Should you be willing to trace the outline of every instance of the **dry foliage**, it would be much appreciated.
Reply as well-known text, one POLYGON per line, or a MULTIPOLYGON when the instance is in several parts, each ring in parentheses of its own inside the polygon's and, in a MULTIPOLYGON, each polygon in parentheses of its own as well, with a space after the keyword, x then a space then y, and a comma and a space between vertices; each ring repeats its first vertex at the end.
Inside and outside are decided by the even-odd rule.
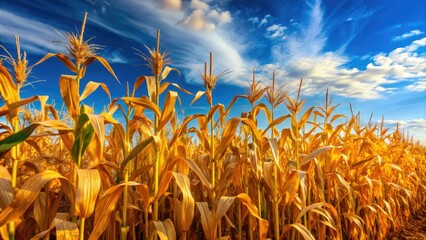
POLYGON ((0 60, 0 93, 5 103, 0 108, 0 116, 6 116, 7 123, 0 123, 0 234, 3 239, 87 239, 245 239, 385 239, 388 233, 403 228, 410 216, 425 206, 426 148, 408 138, 398 129, 391 133, 382 125, 361 123, 359 113, 348 116, 337 114, 327 92, 324 105, 303 110, 304 103, 300 95, 302 80, 296 98, 289 97, 283 86, 276 86, 275 74, 271 86, 264 87, 256 80, 254 71, 248 94, 236 96, 227 107, 213 102, 213 91, 219 78, 228 71, 214 75, 212 71, 213 58, 210 54, 210 72, 201 73, 206 89, 195 94, 193 103, 205 95, 210 109, 208 113, 188 116, 180 122, 177 118, 175 104, 180 101, 178 92, 166 90, 172 86, 185 93, 189 93, 178 85, 165 81, 172 70, 164 53, 160 53, 158 31, 156 48, 143 55, 154 76, 142 75, 136 79, 132 90, 127 86, 127 96, 112 99, 106 83, 89 81, 82 87, 87 66, 97 60, 116 78, 114 71, 105 59, 97 55, 98 47, 83 39, 86 18, 85 14, 80 34, 66 33, 67 53, 49 53, 36 64, 55 56, 71 71, 71 75, 58 76, 61 95, 68 115, 59 115, 57 110, 47 103, 48 96, 36 96, 21 100, 20 92, 33 66, 29 67, 26 54, 22 54, 17 36, 17 60, 7 51, 7 61, 12 67, 9 72, 0 60), (100 87, 105 91, 112 102, 100 114, 81 102, 100 87), (237 99, 248 100, 252 107, 251 111, 232 119, 228 115, 237 99), (257 118, 260 113, 265 114, 269 124, 265 130, 258 127, 257 118), (148 96, 135 96, 135 91, 146 82, 148 96), (278 117, 274 110, 284 103, 289 113, 278 117), (23 107, 34 101, 41 101, 41 109, 29 109, 23 107), (118 122, 113 116, 124 115, 125 122, 118 122), (147 111, 154 113, 152 119, 145 115, 147 111), (268 106, 260 101, 265 95, 268 106), (112 130, 105 133, 106 125, 112 130), (278 128, 281 123, 288 127, 278 128))

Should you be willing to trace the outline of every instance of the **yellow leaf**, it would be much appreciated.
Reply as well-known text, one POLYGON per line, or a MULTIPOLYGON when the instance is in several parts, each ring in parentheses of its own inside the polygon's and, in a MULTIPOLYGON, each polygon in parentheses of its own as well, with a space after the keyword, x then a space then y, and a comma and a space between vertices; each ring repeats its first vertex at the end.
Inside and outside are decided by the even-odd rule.
POLYGON ((201 217, 201 222, 205 237, 208 240, 214 240, 216 237, 216 225, 213 219, 213 217, 212 213, 209 208, 207 202, 197 202, 196 205, 200 213, 201 217))
POLYGON ((50 58, 55 56, 71 71, 75 73, 77 73, 78 70, 74 63, 69 59, 69 57, 61 53, 55 53, 57 54, 51 53, 47 53, 45 56, 36 63, 35 62, 34 66, 39 64, 45 61, 50 58))
POLYGON ((295 223, 293 224, 288 224, 284 227, 283 231, 283 235, 287 233, 292 228, 296 229, 302 235, 305 240, 315 240, 315 238, 312 234, 305 226, 300 223, 295 223))
POLYGON ((181 87, 176 83, 171 83, 169 84, 175 87, 181 91, 187 94, 192 95, 194 95, 192 93, 185 89, 181 87))
POLYGON ((142 197, 142 201, 145 207, 148 208, 149 206, 150 201, 149 200, 149 190, 147 185, 143 184, 141 185, 136 186, 137 191, 140 195, 142 197))
POLYGON ((193 120, 197 118, 201 118, 206 116, 203 114, 194 114, 185 118, 182 124, 179 128, 173 135, 172 139, 169 142, 169 147, 171 147, 175 142, 183 133, 183 132, 187 130, 187 125, 193 120))
POLYGON ((303 166, 308 163, 313 159, 317 157, 319 155, 335 147, 333 146, 326 146, 315 150, 309 154, 305 156, 303 156, 303 159, 300 166, 303 166))
POLYGON ((269 129, 270 129, 281 123, 286 120, 286 119, 290 117, 289 113, 288 115, 282 116, 278 118, 273 120, 263 132, 262 135, 265 135, 269 129))
POLYGON ((196 163, 195 161, 188 159, 187 158, 186 162, 191 169, 191 170, 195 172, 195 173, 200 179, 204 186, 206 186, 210 191, 213 188, 211 183, 205 175, 201 169, 196 163))
POLYGON ((44 238, 49 232, 55 228, 56 228, 56 235, 55 239, 68 240, 78 240, 79 238, 79 230, 77 224, 73 222, 68 221, 68 214, 61 213, 57 213, 50 227, 46 230, 39 233, 30 239, 33 240, 38 240, 44 238))
MULTIPOLYGON (((20 100, 17 87, 14 82, 11 75, 10 74, 4 66, 0 63, 0 94, 4 99, 7 105, 16 102, 20 100)), ((15 110, 9 113, 10 117, 11 118, 15 117, 18 113, 17 110, 15 110)))
POLYGON ((240 118, 233 118, 228 121, 222 133, 221 141, 220 142, 216 149, 216 151, 217 155, 215 156, 217 159, 221 159, 225 153, 227 148, 229 147, 233 139, 234 139, 236 130, 240 122, 240 118))
POLYGON ((139 105, 148 109, 154 112, 155 116, 156 114, 158 118, 159 117, 161 116, 161 111, 159 107, 154 104, 151 100, 144 96, 144 97, 139 98, 133 97, 122 97, 122 100, 126 102, 129 102, 134 104, 139 105))
POLYGON ((147 88, 149 99, 153 102, 155 101, 156 97, 156 81, 154 77, 150 76, 145 76, 145 77, 147 84, 147 88))
POLYGON ((146 77, 142 75, 143 76, 139 76, 135 81, 133 88, 132 95, 130 96, 134 97, 136 91, 141 85, 144 81, 145 81, 146 77))
POLYGON ((276 138, 269 138, 268 141, 272 153, 272 157, 275 163, 275 164, 281 172, 280 161, 280 159, 278 145, 276 138))
POLYGON ((150 202, 154 201, 158 201, 163 195, 167 190, 169 186, 171 180, 173 176, 171 172, 169 171, 167 171, 162 177, 160 181, 157 194, 154 198, 150 198, 150 202))
POLYGON ((78 240, 79 238, 79 230, 77 224, 73 222, 66 221, 56 218, 54 219, 54 223, 56 230, 56 239, 59 240, 78 240))
POLYGON ((74 120, 75 122, 77 121, 77 117, 79 114, 79 96, 78 98, 79 93, 78 86, 76 78, 76 76, 66 75, 61 75, 59 82, 60 92, 66 107, 70 115, 74 120))
POLYGON ((0 213, 0 226, 1 226, 15 220, 21 216, 30 206, 35 200, 39 193, 46 183, 54 179, 59 179, 61 183, 62 189, 68 196, 71 201, 75 200, 74 199, 74 189, 71 183, 68 182, 68 180, 57 172, 50 170, 46 170, 31 177, 23 184, 21 188, 17 193, 12 203, 5 209, 0 213))
POLYGON ((176 234, 173 222, 169 219, 164 220, 166 221, 154 221, 152 222, 155 229, 158 235, 161 240, 175 240, 176 238, 176 234))
POLYGON ((311 114, 315 107, 312 107, 306 111, 298 123, 298 127, 299 129, 303 128, 305 124, 309 118, 311 114))
POLYGON ((105 191, 103 195, 97 203, 95 210, 95 219, 93 225, 93 229, 91 234, 88 240, 96 240, 100 238, 100 237, 107 227, 111 219, 114 215, 113 213, 116 208, 117 202, 121 196, 124 186, 136 186, 141 184, 134 182, 125 182, 127 183, 122 183, 115 186, 111 187, 105 191))
POLYGON ((76 194, 75 211, 75 215, 82 218, 86 218, 90 217, 94 210, 96 201, 100 190, 101 184, 101 180, 99 172, 97 169, 77 169, 77 177, 78 175, 77 182, 76 194))
POLYGON ((179 207, 175 208, 176 213, 176 217, 177 227, 180 232, 187 232, 189 229, 193 220, 194 214, 195 202, 191 192, 190 186, 190 182, 189 178, 185 175, 181 173, 176 172, 172 172, 177 184, 181 190, 182 194, 182 202, 179 207))
POLYGON ((205 92, 203 91, 198 91, 195 96, 191 103, 191 105, 196 102, 199 98, 205 94, 205 92))
POLYGON ((99 86, 106 92, 111 102, 111 97, 110 92, 106 84, 104 83, 91 81, 87 83, 83 92, 80 97, 80 101, 82 101, 95 91, 99 86))
POLYGON ((163 79, 167 78, 168 74, 172 71, 174 70, 175 71, 180 75, 180 73, 178 69, 169 67, 167 66, 165 66, 160 76, 160 81, 165 80, 163 79))
POLYGON ((105 134, 104 119, 102 115, 87 114, 95 133, 97 137, 98 145, 99 143, 99 148, 95 154, 98 156, 96 156, 101 162, 103 159, 104 148, 105 140, 105 134))
POLYGON ((1 211, 7 207, 13 200, 13 190, 11 182, 11 176, 8 171, 5 167, 0 165, 0 189, 2 189, 0 192, 0 211, 1 211))
POLYGON ((99 56, 94 56, 96 59, 97 60, 107 69, 116 80, 120 83, 120 82, 117 77, 113 70, 109 64, 108 61, 103 58, 99 56))
POLYGON ((158 125, 158 129, 162 129, 173 116, 175 111, 175 103, 178 96, 177 92, 171 91, 169 91, 166 96, 166 98, 164 102, 163 110, 162 111, 160 120, 158 125))

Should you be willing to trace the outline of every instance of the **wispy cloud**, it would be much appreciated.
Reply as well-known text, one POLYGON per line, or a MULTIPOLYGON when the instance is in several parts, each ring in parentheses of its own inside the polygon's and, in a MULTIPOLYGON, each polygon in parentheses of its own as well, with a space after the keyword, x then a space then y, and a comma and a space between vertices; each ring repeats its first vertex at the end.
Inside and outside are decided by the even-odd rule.
POLYGON ((260 22, 258 26, 260 27, 266 25, 270 20, 272 16, 269 14, 267 14, 260 22))
MULTIPOLYGON (((352 60, 349 56, 345 55, 343 51, 325 51, 328 40, 328 33, 323 18, 324 13, 319 0, 308 2, 309 12, 307 20, 299 24, 299 31, 288 36, 286 41, 274 46, 273 51, 276 63, 259 66, 259 70, 265 74, 267 79, 271 78, 271 66, 276 68, 278 79, 290 85, 289 89, 296 89, 298 79, 304 78, 303 92, 310 95, 322 93, 328 88, 335 94, 346 97, 361 99, 377 99, 390 96, 395 90, 395 84, 408 81, 411 85, 405 88, 406 91, 417 91, 423 88, 426 77, 426 60, 424 52, 418 50, 426 46, 426 38, 414 41, 408 45, 386 53, 380 53, 372 56, 370 62, 363 66, 353 67, 348 67, 352 60)), ((367 17, 369 13, 362 16, 367 17)))
POLYGON ((415 133, 414 138, 414 139, 419 141, 424 144, 426 144, 426 118, 417 118, 419 119, 399 120, 384 120, 384 122, 385 126, 394 131, 395 130, 397 125, 398 125, 399 129, 402 130, 411 135, 415 133))
POLYGON ((19 35, 22 48, 26 51, 35 54, 44 54, 47 52, 63 51, 63 46, 59 43, 51 42, 54 40, 64 40, 52 29, 55 29, 60 32, 64 32, 63 31, 51 25, 43 23, 42 22, 24 17, 16 13, 13 13, 4 9, 0 9, 0 14, 2 17, 2 24, 0 24, 0 35, 2 42, 14 45, 15 43, 14 34, 19 35))
POLYGON ((423 32, 419 30, 415 29, 417 30, 413 30, 409 32, 403 34, 399 36, 396 36, 391 39, 394 41, 398 41, 402 40, 415 36, 423 34, 423 32))
POLYGON ((345 20, 349 22, 356 21, 367 18, 371 17, 371 16, 376 12, 372 10, 368 10, 368 11, 363 8, 360 9, 355 12, 351 14, 353 15, 345 20))
POLYGON ((419 81, 405 87, 406 90, 416 92, 425 92, 426 90, 426 80, 424 79, 421 81, 419 81))
POLYGON ((186 82, 201 83, 200 73, 199 72, 203 67, 203 63, 208 60, 208 55, 210 51, 214 53, 215 71, 216 72, 229 68, 233 72, 225 77, 222 81, 229 81, 235 79, 231 82, 240 85, 246 85, 245 79, 239 80, 245 69, 248 64, 241 54, 244 50, 244 45, 240 44, 240 37, 233 35, 233 31, 227 31, 227 25, 232 22, 232 17, 230 12, 219 9, 216 5, 213 7, 206 2, 202 1, 192 1, 188 4, 183 4, 180 10, 164 8, 155 1, 137 1, 135 0, 124 3, 118 2, 111 3, 109 12, 112 14, 121 13, 114 17, 104 17, 101 15, 91 15, 91 21, 106 29, 119 35, 133 39, 141 44, 147 44, 148 39, 153 39, 155 32, 155 28, 160 28, 162 32, 161 44, 172 50, 171 54, 173 66, 179 68, 184 73, 186 82), (120 18, 120 22, 113 20, 115 17, 120 18))
MULTIPOLYGON (((140 44, 137 48, 152 44, 155 37, 156 27, 163 31, 161 41, 163 50, 171 50, 172 64, 184 73, 185 81, 193 83, 201 83, 199 71, 203 68, 203 62, 207 61, 209 51, 214 52, 215 73, 228 68, 233 71, 223 81, 241 86, 245 86, 250 78, 249 68, 255 65, 266 85, 272 74, 272 70, 276 70, 278 80, 287 83, 288 89, 297 89, 298 79, 304 78, 304 94, 321 94, 328 88, 337 95, 359 99, 377 99, 391 96, 395 90, 395 85, 403 82, 404 87, 400 87, 399 91, 425 91, 426 64, 424 48, 426 44, 426 38, 413 41, 409 44, 388 52, 370 54, 368 62, 362 66, 352 67, 353 58, 340 49, 335 51, 328 49, 330 25, 333 25, 333 21, 325 18, 321 0, 307 0, 303 12, 304 18, 297 19, 298 25, 287 28, 275 18, 268 14, 262 17, 252 17, 247 20, 263 31, 266 39, 261 36, 263 41, 273 44, 272 50, 273 60, 259 65, 258 60, 249 58, 246 53, 250 47, 246 42, 251 36, 238 35, 234 30, 238 21, 233 21, 233 13, 219 4, 204 0, 179 1, 179 0, 146 1, 130 0, 124 3, 119 1, 101 5, 101 10, 94 9, 90 12, 88 22, 120 36, 134 40, 140 44)), ((18 32, 27 47, 35 52, 59 51, 62 46, 49 41, 61 38, 51 29, 55 23, 50 22, 51 25, 2 10, 0 14, 5 17, 0 26, 0 36, 10 33, 18 32)), ((107 59, 113 62, 124 62, 123 52, 106 52, 107 59)), ((353 19, 365 19, 374 12, 363 9, 356 14, 351 15, 353 19)), ((13 44, 13 36, 6 36, 7 41, 13 44)), ((58 11, 54 6, 45 6, 52 11, 58 11)))
POLYGON ((274 24, 266 28, 266 33, 265 35, 267 38, 284 40, 286 37, 285 30, 288 28, 279 24, 274 24))
POLYGON ((247 21, 253 24, 258 24, 260 21, 258 17, 252 17, 247 20, 247 21))
POLYGON ((120 51, 116 50, 115 50, 111 52, 107 52, 103 54, 107 60, 111 63, 128 63, 128 60, 122 55, 120 51))

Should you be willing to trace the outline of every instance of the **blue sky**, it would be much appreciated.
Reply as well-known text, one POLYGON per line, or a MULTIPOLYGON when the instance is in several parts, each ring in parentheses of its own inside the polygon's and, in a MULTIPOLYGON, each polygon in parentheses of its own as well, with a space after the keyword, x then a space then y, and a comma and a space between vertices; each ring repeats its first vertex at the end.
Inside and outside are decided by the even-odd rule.
MULTIPOLYGON (((284 84, 290 95, 294 95, 300 78, 304 79, 302 94, 307 101, 307 106, 324 104, 325 89, 329 89, 335 103, 341 103, 338 112, 350 116, 349 103, 353 105, 355 112, 360 111, 365 124, 373 112, 373 121, 379 121, 384 115, 386 125, 393 129, 397 122, 419 140, 426 143, 426 2, 422 0, 330 1, 310 0, 303 1, 253 0, 144 0, 108 1, 94 0, 80 1, 79 5, 72 1, 9 1, 1 0, 0 5, 0 44, 14 53, 14 33, 20 36, 22 49, 28 53, 30 62, 34 63, 48 52, 63 51, 62 39, 53 29, 62 33, 79 29, 85 11, 89 13, 85 38, 96 37, 90 41, 104 47, 99 53, 110 61, 122 84, 118 84, 99 64, 91 64, 85 79, 107 83, 113 97, 123 97, 126 81, 132 85, 137 76, 150 74, 142 59, 135 54, 135 48, 146 52, 144 45, 154 47, 156 28, 161 28, 161 49, 168 52, 172 61, 171 66, 179 68, 181 76, 175 73, 170 75, 170 80, 193 92, 203 89, 199 73, 211 50, 214 55, 215 73, 229 68, 233 72, 222 78, 214 91, 214 101, 228 105, 234 95, 245 93, 253 66, 264 85, 270 84, 273 69, 277 74, 277 82, 284 84)), ((51 59, 33 69, 30 79, 34 84, 23 89, 22 95, 49 95, 60 109, 60 96, 58 82, 60 74, 70 74, 57 60, 51 59)), ((207 111, 204 98, 190 107, 191 97, 181 93, 185 114, 190 114, 207 111)), ((108 103, 108 97, 99 91, 84 101, 89 105, 95 103, 98 107, 108 103)), ((249 104, 240 100, 233 115, 249 110, 249 104)), ((146 90, 142 89, 137 94, 144 94, 146 90)), ((287 114, 283 108, 279 113, 287 114)))

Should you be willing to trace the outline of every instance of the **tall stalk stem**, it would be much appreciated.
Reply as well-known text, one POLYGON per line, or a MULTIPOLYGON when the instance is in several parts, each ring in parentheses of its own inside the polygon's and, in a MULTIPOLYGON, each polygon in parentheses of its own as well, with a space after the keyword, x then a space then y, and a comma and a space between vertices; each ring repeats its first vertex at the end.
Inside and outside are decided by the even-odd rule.
MULTIPOLYGON (((279 215, 278 196, 278 163, 274 162, 274 176, 273 181, 274 179, 273 194, 273 198, 274 204, 273 208, 274 218, 274 239, 278 240, 280 236, 279 225, 279 215)), ((273 123, 274 120, 274 106, 272 106, 271 113, 271 117, 273 123)), ((274 138, 274 130, 272 126, 271 131, 271 138, 274 138)))
POLYGON ((80 240, 84 240, 84 233, 85 223, 86 217, 85 219, 84 217, 80 219, 80 229, 79 238, 80 240))
MULTIPOLYGON (((123 240, 127 239, 127 235, 128 231, 127 226, 127 216, 128 194, 128 186, 126 185, 124 186, 123 195, 123 199, 122 220, 122 224, 120 232, 120 239, 123 240)), ((131 143, 130 135, 130 131, 129 120, 131 113, 131 108, 128 104, 127 108, 126 127, 125 137, 125 141, 124 146, 125 146, 124 153, 124 158, 128 158, 127 157, 130 151, 130 141, 131 143)), ((124 168, 124 182, 127 183, 129 178, 129 169, 131 169, 131 162, 128 162, 124 168)), ((128 97, 129 93, 129 89, 127 84, 127 90, 126 94, 128 97)))
MULTIPOLYGON (((155 150, 154 171, 154 195, 155 197, 158 193, 159 187, 159 173, 160 151, 160 146, 156 146, 155 150)), ((159 78, 159 73, 160 75, 159 71, 157 75, 156 73, 154 77, 155 79, 155 100, 154 104, 158 106, 160 101, 159 94, 160 83, 159 78)), ((158 213, 159 205, 158 200, 154 200, 153 211, 152 221, 157 221, 158 219, 158 213)), ((158 28, 157 32, 156 47, 156 55, 157 57, 159 53, 160 35, 160 31, 158 28)), ((157 116, 155 115, 154 114, 155 123, 155 127, 154 131, 155 135, 159 135, 159 130, 158 128, 159 124, 159 120, 157 116)), ((156 234, 154 234, 154 239, 157 239, 156 234)))

